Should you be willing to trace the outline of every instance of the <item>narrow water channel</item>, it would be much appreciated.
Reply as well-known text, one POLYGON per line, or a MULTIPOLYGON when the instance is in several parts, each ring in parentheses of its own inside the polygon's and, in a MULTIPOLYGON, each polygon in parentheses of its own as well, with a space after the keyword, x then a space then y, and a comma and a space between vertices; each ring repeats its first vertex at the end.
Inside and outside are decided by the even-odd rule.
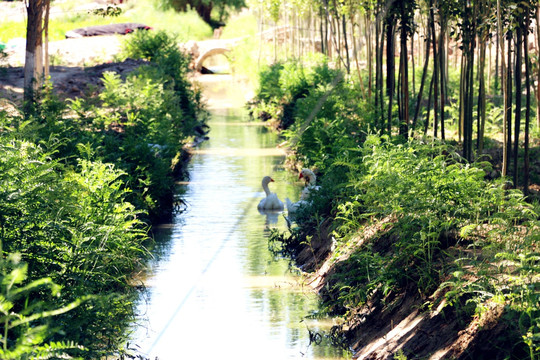
POLYGON ((201 144, 196 150, 189 166, 189 180, 179 184, 180 196, 186 206, 186 210, 177 215, 172 223, 160 226, 158 243, 146 282, 147 290, 139 304, 140 318, 133 343, 137 344, 143 354, 151 359, 270 359, 349 359, 349 353, 331 345, 325 338, 319 345, 310 341, 310 334, 320 333, 332 323, 328 320, 320 322, 307 317, 318 309, 316 296, 308 288, 304 288, 287 260, 276 257, 268 248, 269 228, 285 229, 286 224, 282 214, 260 214, 256 205, 265 196, 261 186, 262 176, 269 175, 274 178, 271 188, 282 200, 286 197, 297 199, 301 186, 292 175, 283 169, 284 154, 276 148, 277 136, 259 123, 251 122, 242 106, 243 102, 242 91, 225 76, 211 76, 203 82, 212 112, 210 140, 201 144))

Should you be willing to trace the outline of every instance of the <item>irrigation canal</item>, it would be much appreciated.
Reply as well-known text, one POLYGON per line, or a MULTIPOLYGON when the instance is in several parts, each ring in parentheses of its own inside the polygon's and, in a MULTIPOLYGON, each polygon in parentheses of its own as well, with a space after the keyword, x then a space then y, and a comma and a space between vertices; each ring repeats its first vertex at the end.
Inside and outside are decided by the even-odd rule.
POLYGON ((137 345, 146 357, 159 360, 186 359, 282 360, 287 359, 350 359, 350 354, 332 345, 328 339, 313 336, 328 330, 333 320, 315 320, 308 316, 317 310, 317 297, 309 289, 302 286, 301 280, 291 268, 289 261, 273 255, 268 246, 268 235, 271 228, 286 229, 286 223, 283 214, 261 214, 257 209, 257 203, 265 196, 261 186, 262 176, 269 175, 274 178, 271 188, 283 201, 285 197, 298 200, 301 184, 283 168, 284 153, 276 148, 277 136, 259 123, 252 122, 243 108, 244 99, 241 89, 225 75, 204 76, 203 83, 212 113, 210 139, 196 149, 189 166, 189 181, 179 183, 179 194, 186 206, 186 210, 176 215, 172 223, 160 226, 158 246, 145 281, 147 289, 138 306, 140 315, 132 343, 137 345))

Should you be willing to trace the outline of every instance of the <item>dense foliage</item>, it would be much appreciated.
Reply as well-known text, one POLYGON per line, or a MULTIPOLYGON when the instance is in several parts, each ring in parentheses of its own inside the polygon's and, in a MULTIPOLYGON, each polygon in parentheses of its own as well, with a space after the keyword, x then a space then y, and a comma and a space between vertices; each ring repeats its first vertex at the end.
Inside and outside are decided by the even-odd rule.
POLYGON ((280 106, 303 86, 304 95, 285 105, 293 108, 294 121, 283 134, 287 138, 292 151, 291 160, 317 170, 322 189, 312 197, 311 205, 296 216, 296 224, 286 233, 272 235, 292 249, 303 243, 309 245, 313 235, 318 232, 325 219, 333 220, 332 236, 336 239, 335 258, 348 253, 348 260, 339 262, 336 271, 323 292, 324 301, 329 311, 354 317, 355 311, 364 305, 372 307, 404 292, 420 294, 426 309, 436 308, 442 302, 465 322, 486 315, 494 303, 504 307, 509 331, 504 341, 510 341, 515 358, 536 359, 540 350, 540 294, 537 244, 540 236, 539 205, 528 201, 519 190, 509 190, 506 179, 488 180, 487 174, 492 173, 492 164, 485 162, 470 163, 461 156, 459 148, 441 141, 408 139, 374 134, 375 110, 357 99, 359 90, 347 79, 335 85, 316 116, 310 117, 317 101, 323 97, 330 81, 325 68, 318 65, 302 71, 286 72, 287 68, 300 66, 295 61, 291 64, 278 64, 261 74, 263 79, 257 97, 261 104, 254 112, 271 109, 273 118, 282 119, 285 113, 280 106), (306 73, 317 72, 326 80, 317 87, 305 85, 306 73))
POLYGON ((174 177, 185 151, 182 147, 195 136, 205 117, 199 94, 186 79, 188 59, 177 49, 175 38, 161 32, 134 36, 135 45, 127 46, 128 55, 137 53, 149 61, 124 79, 113 73, 104 73, 103 88, 96 97, 72 100, 69 104, 58 101, 49 90, 26 118, 0 113, 0 231, 3 255, 0 262, 0 274, 2 278, 0 339, 3 346, 2 359, 35 358, 47 353, 52 357, 64 354, 85 358, 97 358, 117 352, 126 335, 125 331, 134 311, 135 287, 131 284, 133 275, 142 269, 150 239, 148 235, 150 220, 157 219, 172 212, 174 177))

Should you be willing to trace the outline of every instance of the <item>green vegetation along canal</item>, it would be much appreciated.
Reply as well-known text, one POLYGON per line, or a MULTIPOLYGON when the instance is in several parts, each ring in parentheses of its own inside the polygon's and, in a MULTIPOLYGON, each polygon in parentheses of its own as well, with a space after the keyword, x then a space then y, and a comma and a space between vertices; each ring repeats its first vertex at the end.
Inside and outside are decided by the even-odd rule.
POLYGON ((251 122, 247 114, 242 108, 242 91, 225 76, 207 76, 203 82, 212 113, 210 139, 196 148, 189 166, 189 181, 178 184, 181 197, 186 206, 185 211, 176 215, 172 224, 164 224, 158 231, 160 239, 145 284, 147 289, 140 301, 139 308, 140 316, 133 341, 144 355, 152 359, 259 359, 349 359, 350 353, 332 345, 324 336, 319 345, 310 341, 310 334, 321 333, 333 325, 331 320, 314 320, 306 317, 317 310, 317 297, 307 288, 302 286, 301 279, 292 271, 288 260, 273 255, 268 246, 269 228, 285 229, 286 224, 283 214, 260 214, 256 206, 264 194, 261 185, 262 176, 269 175, 275 179, 270 188, 283 200, 287 197, 297 200, 302 184, 283 168, 284 153, 276 148, 277 136, 259 123, 251 122))

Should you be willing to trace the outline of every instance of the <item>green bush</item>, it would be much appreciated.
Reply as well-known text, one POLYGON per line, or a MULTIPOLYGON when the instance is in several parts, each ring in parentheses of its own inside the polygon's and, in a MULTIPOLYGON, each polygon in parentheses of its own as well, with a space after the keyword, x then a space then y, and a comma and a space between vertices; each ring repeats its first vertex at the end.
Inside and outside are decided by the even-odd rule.
POLYGON ((130 201, 138 208, 148 211, 151 221, 155 221, 169 215, 172 209, 174 186, 174 173, 181 158, 185 156, 184 145, 194 137, 201 135, 208 114, 204 109, 200 92, 187 79, 189 58, 178 50, 175 37, 162 32, 149 32, 141 31, 135 33, 126 44, 125 55, 144 59, 150 61, 123 79, 116 73, 105 73, 103 77, 104 88, 99 95, 99 99, 77 99, 70 104, 69 108, 77 114, 77 118, 69 120, 80 129, 87 129, 91 131, 73 131, 79 134, 76 143, 81 144, 73 151, 75 155, 91 159, 98 159, 108 163, 113 163, 124 172, 124 181, 132 190, 128 196, 130 201))
POLYGON ((54 331, 49 320, 54 317, 74 309, 85 299, 81 298, 62 308, 56 308, 55 300, 60 296, 60 287, 48 278, 42 278, 31 282, 27 282, 28 265, 20 262, 20 256, 16 254, 10 254, 5 258, 0 256, 0 355, 2 359, 10 360, 48 358, 54 357, 63 358, 67 357, 70 350, 83 350, 83 348, 70 341, 49 341, 51 335, 54 331), (41 294, 36 300, 35 293, 41 294), (39 300, 40 296, 46 300, 39 300), (46 290, 51 290, 49 295, 46 290))
POLYGON ((251 107, 251 112, 253 116, 266 120, 273 119, 279 129, 286 129, 293 125, 296 118, 304 115, 301 110, 301 100, 309 96, 316 97, 321 95, 320 89, 327 89, 328 86, 340 72, 329 67, 325 57, 312 55, 300 60, 292 60, 282 63, 276 63, 262 70, 259 77, 259 87, 251 107))
MULTIPOLYGON (((120 180, 123 173, 116 170, 112 166, 96 162, 81 161, 78 168, 69 171, 30 142, 11 139, 14 134, 7 133, 0 137, 0 225, 4 253, 9 254, 19 253, 28 266, 28 280, 33 281, 43 278, 49 278, 63 289, 59 297, 51 298, 38 291, 34 298, 40 300, 44 309, 50 308, 74 307, 69 313, 57 312, 53 327, 46 331, 42 341, 63 342, 85 346, 87 352, 95 351, 106 344, 113 343, 122 337, 119 326, 129 314, 126 310, 129 303, 115 302, 119 298, 127 300, 135 294, 133 288, 128 285, 128 277, 142 266, 141 260, 148 254, 143 245, 148 239, 145 226, 138 218, 140 214, 126 199, 128 191, 120 180), (76 308, 71 305, 85 298, 89 293, 97 296, 90 302, 76 308), (116 326, 108 328, 103 325, 112 322, 111 314, 116 326)), ((24 307, 26 297, 14 299, 16 308, 24 307)), ((76 353, 82 351, 77 346, 76 353)))

